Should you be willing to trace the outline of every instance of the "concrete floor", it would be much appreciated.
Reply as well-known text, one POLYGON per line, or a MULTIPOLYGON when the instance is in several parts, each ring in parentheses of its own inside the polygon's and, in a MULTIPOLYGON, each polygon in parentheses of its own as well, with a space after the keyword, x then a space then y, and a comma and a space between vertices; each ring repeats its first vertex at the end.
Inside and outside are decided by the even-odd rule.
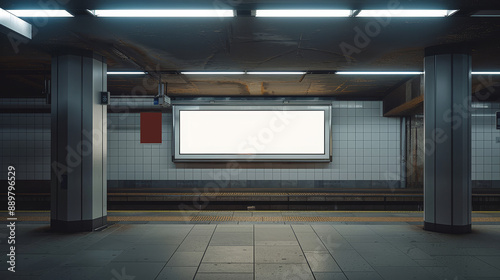
MULTIPOLYGON (((500 279, 500 222, 473 224, 473 233, 462 235, 441 234, 423 231, 420 223, 392 222, 336 222, 308 223, 218 222, 202 223, 142 222, 117 222, 101 232, 65 234, 50 232, 47 222, 18 222, 16 229, 16 273, 7 272, 6 255, 8 251, 6 230, 2 230, 0 238, 1 266, 0 279, 104 279, 108 280, 189 279, 231 279, 348 279, 352 280, 363 279, 446 279, 450 280, 469 279, 500 279)), ((395 216, 406 217, 416 214, 400 212, 350 212, 344 215, 359 217, 395 216)), ((500 217, 499 213, 488 214, 481 213, 474 216, 500 217)), ((282 212, 263 212, 264 216, 283 215, 282 212)), ((294 212, 315 217, 314 212, 294 212)), ((324 212, 321 216, 339 215, 334 212, 324 212)))

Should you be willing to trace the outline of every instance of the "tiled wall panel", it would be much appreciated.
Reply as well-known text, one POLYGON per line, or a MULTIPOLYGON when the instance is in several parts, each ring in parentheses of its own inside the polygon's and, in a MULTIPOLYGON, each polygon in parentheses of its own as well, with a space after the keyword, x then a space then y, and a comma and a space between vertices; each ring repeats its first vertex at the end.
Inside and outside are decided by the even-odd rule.
POLYGON ((496 103, 480 104, 482 103, 473 103, 472 120, 472 180, 485 181, 490 181, 500 180, 500 130, 496 130, 495 116, 495 112, 500 111, 500 104, 496 103))
MULTIPOLYGON (((18 113, 0 113, 0 162, 1 172, 7 172, 8 165, 13 165, 16 169, 16 180, 50 180, 50 114, 18 113)), ((2 107, 14 109, 33 108, 45 104, 45 100, 41 99, 0 99, 2 107)))
MULTIPOLYGON (((172 117, 170 113, 163 113, 163 144, 140 144, 139 113, 109 113, 108 118, 108 180, 216 180, 225 179, 235 181, 255 181, 259 180, 276 181, 296 180, 301 181, 321 180, 344 181, 390 181, 399 180, 400 172, 400 120, 396 118, 382 118, 381 113, 381 102, 361 102, 339 101, 333 103, 332 128, 333 162, 328 164, 324 163, 288 163, 242 164, 230 169, 226 164, 175 164, 171 161, 172 117)), ((2 170, 6 170, 8 165, 15 165, 18 171, 16 175, 18 180, 50 180, 50 113, 28 113, 0 113, 0 163, 2 170)), ((500 131, 494 128, 494 113, 500 110, 500 104, 491 103, 475 105, 472 114, 472 181, 500 181, 500 131)), ((41 99, 1 99, 2 106, 12 108, 30 108, 44 105, 45 101, 41 99)), ((137 104, 137 100, 114 101, 114 105, 137 104)), ((149 107, 150 101, 139 101, 141 107, 149 107)))
MULTIPOLYGON (((215 180, 221 173, 229 176, 231 180, 371 180, 399 180, 400 168, 400 120, 396 118, 384 118, 381 114, 381 102, 360 102, 340 101, 333 103, 332 127, 333 137, 333 162, 329 164, 319 163, 304 163, 288 164, 278 163, 256 164, 243 164, 228 174, 226 166, 222 164, 214 164, 215 168, 207 168, 209 164, 175 164, 171 162, 172 117, 171 113, 163 113, 163 144, 140 144, 139 113, 117 114, 109 114, 108 125, 108 148, 109 180, 215 180)), ((130 101, 122 100, 123 104, 130 101)))

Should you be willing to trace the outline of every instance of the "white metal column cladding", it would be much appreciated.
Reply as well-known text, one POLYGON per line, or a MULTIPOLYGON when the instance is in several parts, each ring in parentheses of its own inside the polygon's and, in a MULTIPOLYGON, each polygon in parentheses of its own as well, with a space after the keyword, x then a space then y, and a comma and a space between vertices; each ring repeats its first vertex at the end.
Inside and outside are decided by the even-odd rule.
POLYGON ((106 224, 107 172, 106 168, 107 118, 107 107, 100 104, 100 93, 107 90, 107 66, 103 58, 92 53, 77 52, 73 54, 68 54, 52 57, 52 100, 51 104, 52 128, 51 195, 51 227, 57 230, 70 231, 87 231, 95 229, 106 224))
POLYGON ((424 213, 425 229, 430 231, 461 233, 470 232, 471 228, 471 121, 470 113, 471 93, 471 58, 467 51, 436 47, 426 49, 425 66, 425 96, 424 100, 425 142, 424 191, 424 213))

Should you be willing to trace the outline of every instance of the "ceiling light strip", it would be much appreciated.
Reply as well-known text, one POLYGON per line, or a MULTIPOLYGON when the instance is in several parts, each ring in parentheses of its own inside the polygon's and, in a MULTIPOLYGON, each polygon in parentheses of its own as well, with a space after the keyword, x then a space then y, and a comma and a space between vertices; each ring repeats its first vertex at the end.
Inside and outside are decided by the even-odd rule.
POLYGON ((459 10, 415 10, 395 9, 390 10, 361 10, 357 16, 358 17, 446 17, 451 16, 459 10))
MULTIPOLYGON (((235 17, 236 13, 234 10, 219 10, 215 9, 207 10, 191 10, 187 9, 179 10, 168 10, 164 9, 144 10, 140 9, 138 10, 89 10, 95 17, 235 17)), ((355 10, 333 10, 329 9, 315 10, 256 10, 256 17, 352 17, 355 10)), ((459 10, 416 10, 394 9, 392 10, 360 10, 356 17, 446 17, 451 16, 459 10)), ((68 11, 64 10, 7 10, 11 13, 19 17, 74 17, 68 11)), ((496 16, 494 15, 471 15, 474 16, 496 16)))
POLYGON ((10 30, 27 38, 28 39, 32 39, 32 25, 25 21, 17 17, 11 13, 7 11, 0 8, 0 28, 10 30))
POLYGON ((181 74, 186 75, 242 75, 246 73, 244 72, 181 72, 181 74))
POLYGON ((130 71, 128 72, 107 72, 108 75, 145 75, 148 73, 144 72, 134 72, 130 71))
POLYGON ((480 10, 476 12, 473 14, 469 16, 473 17, 500 17, 500 10, 480 10))
POLYGON ((305 72, 247 72, 247 74, 254 75, 303 75, 307 73, 305 72))
POLYGON ((491 18, 500 17, 500 14, 489 14, 481 15, 475 14, 470 16, 471 17, 478 17, 491 18))
POLYGON ((424 74, 424 72, 412 71, 339 71, 334 74, 343 75, 419 75, 424 74))
POLYGON ((256 10, 256 17, 350 17, 354 11, 351 10, 256 10))
MULTIPOLYGON (((302 72, 277 72, 279 71, 271 72, 248 72, 238 71, 236 72, 180 72, 180 74, 187 75, 243 75, 247 74, 252 75, 303 75, 309 73, 304 71, 302 72)), ((343 75, 421 75, 425 72, 416 71, 338 71, 334 74, 343 75)), ((121 72, 117 71, 111 71, 106 73, 109 75, 144 75, 148 74, 147 72, 137 71, 125 71, 121 72)), ((500 72, 494 71, 490 71, 486 72, 471 72, 472 75, 500 75, 500 72)))
POLYGON ((264 72, 248 72, 239 71, 235 72, 181 72, 181 74, 188 75, 243 75, 247 74, 252 75, 303 75, 307 73, 308 72, 280 72, 276 71, 264 72))
POLYGON ((500 75, 500 72, 493 72, 489 71, 491 72, 471 72, 472 75, 500 75))
MULTIPOLYGON (((366 71, 358 71, 360 72, 352 71, 339 71, 334 74, 345 75, 420 75, 425 73, 423 72, 412 71, 402 72, 394 71, 380 72, 374 71, 370 72, 366 71)), ((496 71, 482 72, 474 72, 474 71, 470 73, 473 75, 500 75, 500 72, 496 71)))
POLYGON ((214 10, 216 9, 208 10, 164 10, 158 9, 160 10, 89 10, 94 16, 99 17, 191 17, 195 18, 202 17, 235 17, 235 10, 214 10))
POLYGON ((65 10, 8 10, 10 13, 18 17, 35 17, 39 18, 50 17, 74 17, 70 13, 65 10))

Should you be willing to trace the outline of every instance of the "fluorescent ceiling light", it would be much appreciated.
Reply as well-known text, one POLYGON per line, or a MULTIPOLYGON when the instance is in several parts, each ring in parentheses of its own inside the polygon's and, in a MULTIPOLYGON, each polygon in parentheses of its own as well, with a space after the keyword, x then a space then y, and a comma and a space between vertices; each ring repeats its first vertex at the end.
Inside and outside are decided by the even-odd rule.
MULTIPOLYGON (((425 73, 423 72, 399 72, 395 71, 383 72, 372 72, 362 71, 358 72, 354 71, 339 71, 334 74, 345 75, 420 75, 425 73)), ((500 75, 500 72, 496 71, 498 72, 471 72, 471 74, 476 75, 500 75)))
MULTIPOLYGON (((181 74, 186 75, 243 75, 247 74, 252 75, 303 75, 308 72, 245 72, 241 71, 239 72, 180 72, 181 74)), ((334 74, 343 75, 419 75, 424 74, 424 72, 414 71, 339 71, 334 74)), ((109 75, 146 75, 148 72, 134 71, 127 71, 121 72, 114 71, 106 73, 109 75)), ((473 75, 500 75, 500 72, 472 72, 473 75)))
POLYGON ((302 75, 307 73, 305 72, 181 72, 181 74, 188 75, 243 75, 247 74, 254 75, 302 75))
POLYGON ((348 17, 352 15, 352 10, 256 10, 256 17, 348 17))
POLYGON ((145 72, 107 72, 108 75, 144 75, 148 73, 145 72))
POLYGON ((486 104, 484 104, 478 103, 480 104, 474 103, 472 103, 471 106, 473 108, 481 108, 486 109, 484 108, 488 108, 490 107, 486 104))
POLYGON ((471 74, 476 75, 500 75, 500 72, 471 72, 471 74))
POLYGON ((471 15, 471 17, 500 17, 500 14, 487 14, 483 15, 477 14, 473 14, 475 15, 471 15))
POLYGON ((305 72, 247 72, 247 74, 256 75, 303 75, 307 73, 305 72))
POLYGON ((21 19, 15 16, 7 11, 0 8, 0 29, 7 29, 17 33, 29 39, 32 39, 32 25, 21 19))
POLYGON ((408 72, 393 71, 385 72, 379 72, 373 71, 375 72, 359 71, 350 72, 348 71, 339 71, 335 73, 341 75, 419 75, 424 73, 422 72, 415 72, 417 71, 411 72, 412 71, 408 72))
POLYGON ((41 17, 39 18, 46 17, 73 17, 73 15, 72 15, 65 10, 9 10, 7 11, 18 17, 41 17))
POLYGON ((494 117, 497 115, 493 114, 471 114, 472 117, 494 117))
POLYGON ((242 75, 246 73, 244 72, 181 72, 181 74, 188 75, 242 75))
POLYGON ((451 16, 459 10, 412 10, 396 9, 391 10, 361 10, 357 16, 358 17, 444 17, 451 16))
POLYGON ((500 17, 500 10, 480 10, 470 16, 472 17, 500 17))
POLYGON ((235 13, 234 10, 218 10, 212 9, 214 10, 88 10, 97 17, 234 17, 235 13))

